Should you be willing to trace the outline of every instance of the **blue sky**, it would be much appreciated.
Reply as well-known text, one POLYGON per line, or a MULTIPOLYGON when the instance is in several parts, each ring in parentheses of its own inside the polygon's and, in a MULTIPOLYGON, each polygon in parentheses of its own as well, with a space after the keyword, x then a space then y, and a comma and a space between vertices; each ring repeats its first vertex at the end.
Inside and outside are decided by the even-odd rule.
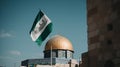
POLYGON ((0 66, 13 67, 15 63, 17 67, 18 66, 19 66, 22 60, 36 58, 43 58, 43 52, 45 44, 51 37, 58 34, 66 37, 67 38, 72 42, 74 50, 74 57, 75 59, 79 59, 80 56, 81 58, 81 53, 86 52, 87 50, 87 28, 86 9, 86 0, 0 0, 0 66), (44 11, 46 14, 51 20, 53 24, 53 30, 49 36, 47 38, 42 44, 40 47, 36 44, 38 43, 33 42, 29 34, 29 32, 32 26, 34 20, 36 16, 40 9, 44 11))

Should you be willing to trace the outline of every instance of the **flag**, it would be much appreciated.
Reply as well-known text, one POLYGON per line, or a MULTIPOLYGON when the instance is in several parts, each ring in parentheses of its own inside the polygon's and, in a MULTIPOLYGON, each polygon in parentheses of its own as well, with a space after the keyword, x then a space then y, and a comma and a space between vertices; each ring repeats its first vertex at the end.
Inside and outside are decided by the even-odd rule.
POLYGON ((37 42, 39 46, 40 44, 41 46, 41 44, 47 37, 51 32, 52 30, 52 24, 50 19, 40 10, 36 17, 34 22, 30 31, 30 35, 33 41, 37 42))

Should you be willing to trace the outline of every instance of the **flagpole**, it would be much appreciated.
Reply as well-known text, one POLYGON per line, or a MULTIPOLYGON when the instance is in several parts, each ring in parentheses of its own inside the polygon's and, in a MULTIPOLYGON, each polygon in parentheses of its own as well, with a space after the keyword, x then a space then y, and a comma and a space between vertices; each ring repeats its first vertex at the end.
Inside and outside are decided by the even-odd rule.
POLYGON ((52 44, 51 46, 51 67, 52 67, 52 44))

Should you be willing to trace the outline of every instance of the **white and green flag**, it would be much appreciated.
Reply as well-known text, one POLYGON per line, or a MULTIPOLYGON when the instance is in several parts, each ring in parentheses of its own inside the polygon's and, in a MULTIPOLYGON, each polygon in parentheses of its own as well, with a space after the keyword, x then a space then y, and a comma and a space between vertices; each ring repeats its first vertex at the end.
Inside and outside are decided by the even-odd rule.
POLYGON ((41 11, 39 11, 38 15, 37 15, 32 27, 30 31, 30 33, 32 40, 36 42, 40 45, 41 45, 41 43, 45 40, 52 30, 52 24, 50 19, 41 11))

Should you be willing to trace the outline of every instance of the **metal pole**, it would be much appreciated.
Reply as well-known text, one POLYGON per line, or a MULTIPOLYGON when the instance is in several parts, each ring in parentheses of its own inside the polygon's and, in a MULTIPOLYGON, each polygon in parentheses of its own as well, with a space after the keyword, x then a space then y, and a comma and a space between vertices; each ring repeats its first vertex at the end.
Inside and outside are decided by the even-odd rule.
POLYGON ((52 44, 51 46, 51 67, 52 67, 52 44))

